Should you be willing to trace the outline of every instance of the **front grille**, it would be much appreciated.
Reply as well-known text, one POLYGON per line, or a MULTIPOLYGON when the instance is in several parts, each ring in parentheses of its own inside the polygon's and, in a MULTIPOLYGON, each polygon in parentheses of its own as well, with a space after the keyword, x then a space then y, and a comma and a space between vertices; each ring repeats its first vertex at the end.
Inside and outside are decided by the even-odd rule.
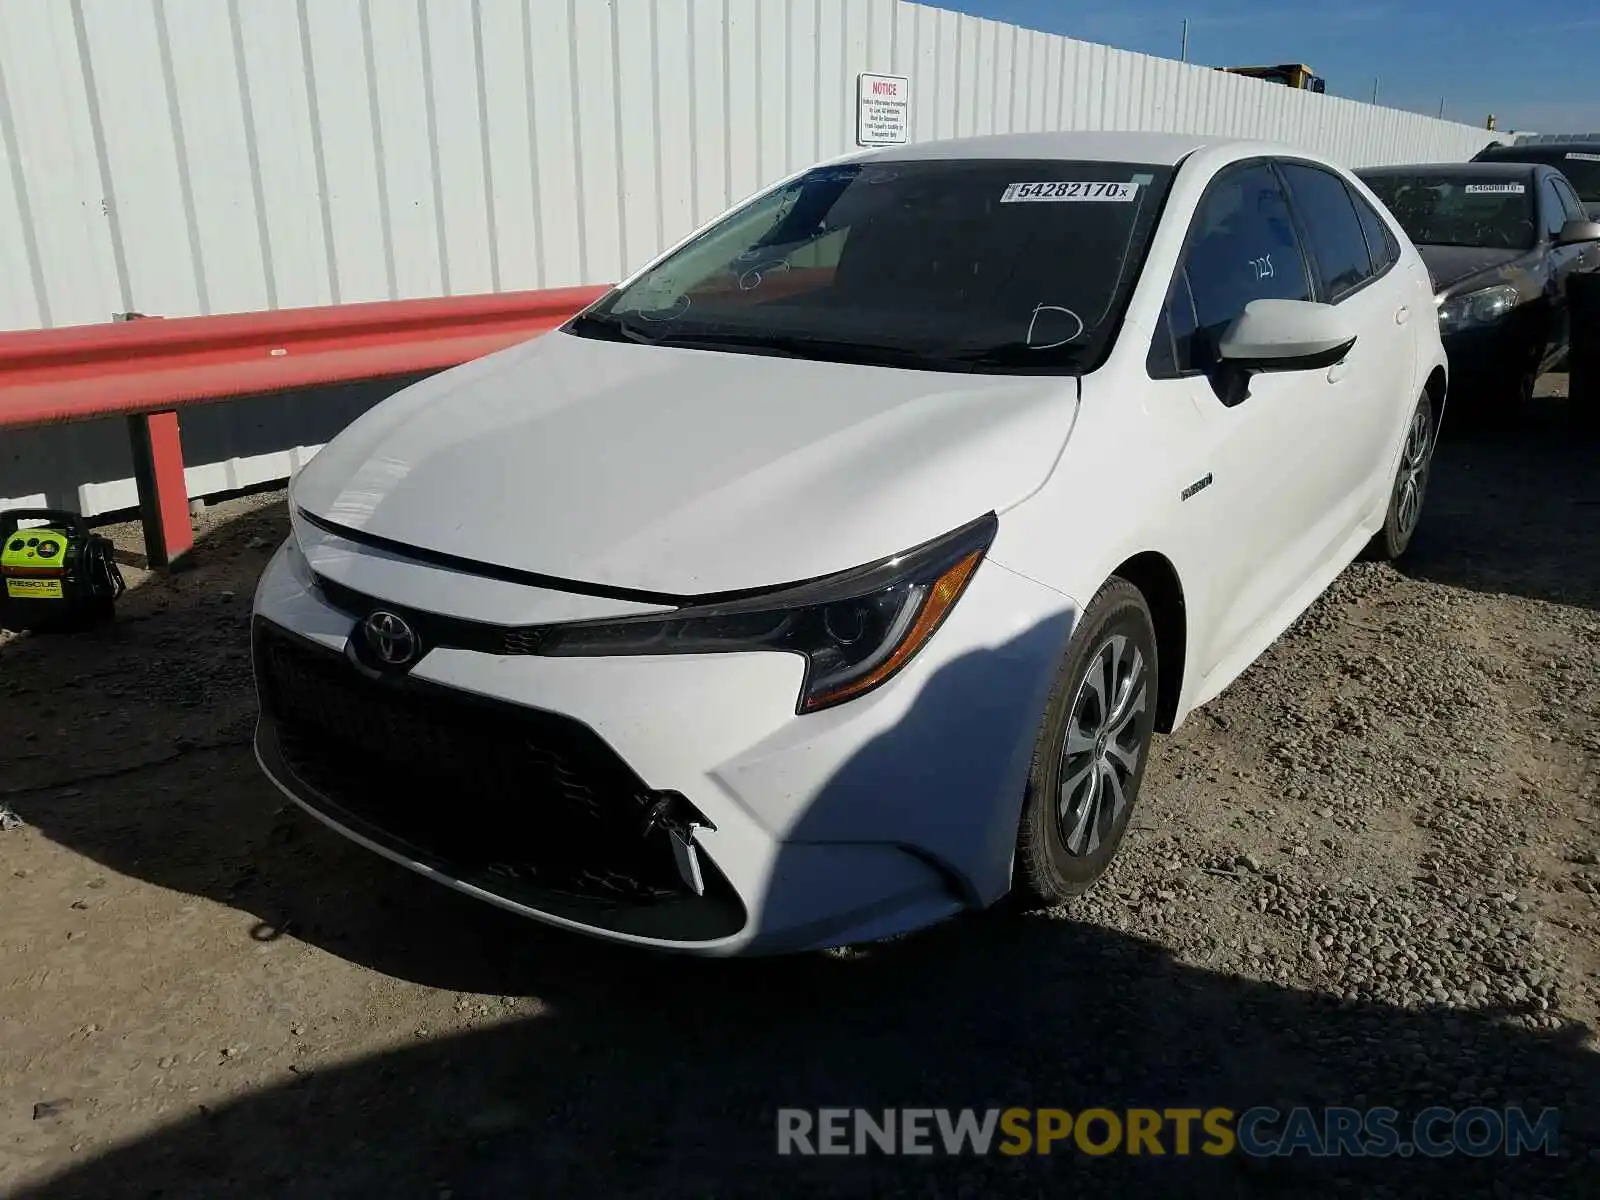
POLYGON ((497 655, 531 655, 539 653, 543 632, 538 628, 506 626, 431 613, 376 599, 318 574, 317 585, 327 602, 356 620, 360 620, 376 609, 383 608, 401 615, 416 632, 422 646, 456 648, 497 655))
POLYGON ((647 808, 658 798, 590 728, 563 716, 480 699, 446 687, 403 677, 367 678, 342 656, 258 622, 255 632, 256 672, 264 713, 271 720, 281 758, 300 780, 331 803, 462 878, 502 878, 507 886, 613 904, 652 904, 687 895, 664 832, 645 833, 647 808))

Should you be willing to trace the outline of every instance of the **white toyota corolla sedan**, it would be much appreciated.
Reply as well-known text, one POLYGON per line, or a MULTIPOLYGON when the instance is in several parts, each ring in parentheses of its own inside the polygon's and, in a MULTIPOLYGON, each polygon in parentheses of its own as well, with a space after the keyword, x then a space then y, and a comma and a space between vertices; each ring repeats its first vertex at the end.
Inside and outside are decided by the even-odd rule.
POLYGON ((1154 737, 1232 682, 1362 552, 1399 557, 1417 528, 1447 382, 1428 274, 1413 247, 1360 181, 1322 159, 1277 146, 1166 134, 1011 134, 864 152, 799 173, 721 216, 555 331, 413 385, 359 418, 308 464, 291 485, 291 534, 260 580, 252 621, 260 764, 282 791, 339 832, 427 876, 550 924, 639 945, 716 954, 789 951, 881 938, 1012 897, 1040 906, 1066 901, 1105 872, 1127 829, 1154 737))

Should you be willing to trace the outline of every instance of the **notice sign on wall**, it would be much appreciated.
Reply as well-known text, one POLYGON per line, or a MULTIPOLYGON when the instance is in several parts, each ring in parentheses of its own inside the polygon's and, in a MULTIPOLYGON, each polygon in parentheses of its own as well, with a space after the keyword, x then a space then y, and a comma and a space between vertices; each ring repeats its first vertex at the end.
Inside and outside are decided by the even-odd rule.
POLYGON ((861 146, 878 146, 904 144, 908 142, 909 120, 909 81, 907 77, 863 73, 858 76, 858 113, 857 144, 861 146))

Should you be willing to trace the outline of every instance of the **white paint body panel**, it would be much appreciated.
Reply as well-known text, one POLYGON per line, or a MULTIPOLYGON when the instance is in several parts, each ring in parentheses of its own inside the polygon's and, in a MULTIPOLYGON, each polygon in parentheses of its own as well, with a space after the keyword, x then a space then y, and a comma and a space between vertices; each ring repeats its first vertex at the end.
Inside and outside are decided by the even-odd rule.
POLYGON ((467 384, 448 371, 360 417, 300 472, 291 491, 294 504, 348 528, 415 546, 587 583, 683 595, 707 594, 808 579, 892 555, 1027 495, 1047 477, 1072 423, 1076 391, 1068 380, 975 376, 655 347, 617 354, 617 346, 556 331, 501 355, 492 372, 476 364, 467 384))
MULTIPOLYGON (((745 900, 750 922, 736 938, 677 946, 709 953, 798 948, 881 935, 994 901, 1008 891, 1017 817, 1045 701, 1075 619, 1122 562, 1154 552, 1173 564, 1185 597, 1186 645, 1162 648, 1163 663, 1185 662, 1173 722, 1229 684, 1313 601, 1381 526, 1404 432, 1425 379, 1445 362, 1434 321, 1397 322, 1395 310, 1416 300, 1418 256, 1401 233, 1399 264, 1339 305, 1359 339, 1342 367, 1257 376, 1244 403, 1224 407, 1205 378, 1151 379, 1145 357, 1192 215, 1208 182, 1230 162, 1283 151, 1260 143, 1203 144, 1181 165, 1109 359, 1080 382, 1059 378, 917 372, 593 341, 559 333, 423 382, 359 419, 300 474, 291 499, 315 515, 394 541, 592 585, 687 594, 783 584, 881 559, 996 510, 999 533, 970 587, 928 645, 887 685, 833 709, 797 717, 801 660, 780 653, 618 658, 503 657, 451 649, 425 655, 414 673, 445 686, 571 717, 591 727, 654 788, 680 790, 718 825, 700 844, 745 900)), ((477 578, 297 525, 304 554, 326 575, 383 601, 474 620, 537 622, 648 611, 650 606, 477 578)), ((323 602, 287 550, 273 560, 256 599, 258 615, 337 649, 354 624, 323 602)), ((1132 143, 1123 153, 1132 162, 1185 154, 1189 140, 1132 143)), ((1077 139, 1049 141, 1061 158, 1077 157, 1077 139)))

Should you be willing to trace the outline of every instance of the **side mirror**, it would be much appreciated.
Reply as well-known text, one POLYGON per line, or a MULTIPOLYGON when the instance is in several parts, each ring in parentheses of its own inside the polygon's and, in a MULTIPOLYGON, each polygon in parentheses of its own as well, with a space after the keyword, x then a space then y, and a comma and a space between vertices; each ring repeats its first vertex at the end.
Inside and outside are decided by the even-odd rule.
POLYGON ((1561 246, 1600 241, 1600 221, 1572 219, 1566 222, 1557 237, 1556 244, 1561 246))
POLYGON ((1355 343, 1357 335, 1346 314, 1331 305, 1283 299, 1262 299, 1249 302, 1223 335, 1218 350, 1222 363, 1245 373, 1311 370, 1330 367, 1343 359, 1355 343))

